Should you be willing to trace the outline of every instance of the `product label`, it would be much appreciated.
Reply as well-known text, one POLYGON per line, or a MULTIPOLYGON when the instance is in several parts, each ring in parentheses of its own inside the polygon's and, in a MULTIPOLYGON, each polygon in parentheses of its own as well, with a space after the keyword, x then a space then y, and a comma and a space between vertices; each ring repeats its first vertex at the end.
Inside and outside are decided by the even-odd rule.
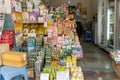
POLYGON ((44 22, 44 27, 47 27, 47 22, 44 22))
POLYGON ((27 60, 26 54, 24 55, 23 56, 24 61, 27 60))

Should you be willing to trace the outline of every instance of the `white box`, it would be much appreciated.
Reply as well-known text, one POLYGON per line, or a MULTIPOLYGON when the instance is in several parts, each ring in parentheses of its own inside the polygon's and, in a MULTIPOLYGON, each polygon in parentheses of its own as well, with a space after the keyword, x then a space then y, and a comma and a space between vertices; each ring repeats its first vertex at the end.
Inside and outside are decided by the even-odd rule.
POLYGON ((58 71, 57 74, 56 80, 70 80, 69 70, 68 69, 65 71, 58 71))
POLYGON ((21 2, 16 1, 14 2, 15 4, 15 11, 20 12, 22 12, 21 3, 21 2))
POLYGON ((40 80, 49 80, 49 74, 47 73, 41 73, 40 80))

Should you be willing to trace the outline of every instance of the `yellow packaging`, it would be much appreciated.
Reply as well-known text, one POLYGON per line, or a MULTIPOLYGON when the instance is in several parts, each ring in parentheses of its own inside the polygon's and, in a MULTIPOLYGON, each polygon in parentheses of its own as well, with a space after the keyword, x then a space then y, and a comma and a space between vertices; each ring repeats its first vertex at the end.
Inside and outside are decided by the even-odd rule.
POLYGON ((74 60, 78 60, 77 59, 75 55, 72 55, 72 61, 74 60))
POLYGON ((0 46, 0 65, 2 65, 1 54, 7 51, 9 51, 9 44, 7 43, 1 43, 0 46))
POLYGON ((77 59, 75 55, 72 55, 72 64, 75 68, 77 65, 77 59))
POLYGON ((0 55, 0 67, 2 65, 1 54, 0 55))
POLYGON ((71 62, 71 56, 69 56, 66 58, 66 62, 71 62))
POLYGON ((75 61, 73 61, 72 64, 73 67, 76 67, 77 66, 77 62, 75 61))
POLYGON ((9 52, 4 52, 6 53, 2 54, 2 59, 3 65, 9 66, 16 67, 20 68, 27 64, 27 62, 26 53, 22 52, 8 51, 9 52))

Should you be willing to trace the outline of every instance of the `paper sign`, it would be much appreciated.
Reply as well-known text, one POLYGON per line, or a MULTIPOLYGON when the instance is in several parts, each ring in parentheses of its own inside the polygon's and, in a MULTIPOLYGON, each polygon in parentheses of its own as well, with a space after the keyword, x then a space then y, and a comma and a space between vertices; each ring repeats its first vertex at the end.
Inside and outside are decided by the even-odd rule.
POLYGON ((48 33, 48 37, 52 37, 52 33, 48 33))
POLYGON ((15 11, 20 12, 22 12, 21 6, 21 2, 15 1, 15 11))
POLYGON ((47 27, 47 22, 44 22, 44 27, 47 27))
POLYGON ((35 37, 36 39, 36 33, 28 33, 28 37, 35 37))
POLYGON ((53 32, 53 36, 57 36, 57 32, 53 32))
POLYGON ((0 35, 2 35, 3 26, 4 24, 4 20, 0 20, 0 35))
POLYGON ((41 73, 40 80, 49 80, 49 74, 47 73, 41 73))
POLYGON ((68 47, 67 45, 67 49, 71 49, 71 48, 70 44, 68 47))

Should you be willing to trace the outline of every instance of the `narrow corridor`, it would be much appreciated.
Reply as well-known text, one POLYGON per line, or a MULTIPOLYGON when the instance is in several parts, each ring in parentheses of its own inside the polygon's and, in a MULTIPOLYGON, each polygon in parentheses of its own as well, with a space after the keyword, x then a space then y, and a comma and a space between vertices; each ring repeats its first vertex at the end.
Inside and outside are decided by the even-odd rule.
POLYGON ((112 64, 112 60, 109 56, 109 54, 98 47, 92 44, 87 43, 83 43, 82 46, 84 53, 83 51, 84 54, 83 59, 82 59, 78 61, 78 65, 80 66, 85 70, 93 70, 108 71, 113 71, 112 64))
POLYGON ((93 44, 87 43, 82 43, 82 47, 84 52, 84 56, 83 59, 79 60, 78 61, 78 65, 82 67, 85 79, 86 80, 120 80, 120 79, 114 71, 112 67, 112 59, 110 58, 108 53, 98 47, 93 44))

